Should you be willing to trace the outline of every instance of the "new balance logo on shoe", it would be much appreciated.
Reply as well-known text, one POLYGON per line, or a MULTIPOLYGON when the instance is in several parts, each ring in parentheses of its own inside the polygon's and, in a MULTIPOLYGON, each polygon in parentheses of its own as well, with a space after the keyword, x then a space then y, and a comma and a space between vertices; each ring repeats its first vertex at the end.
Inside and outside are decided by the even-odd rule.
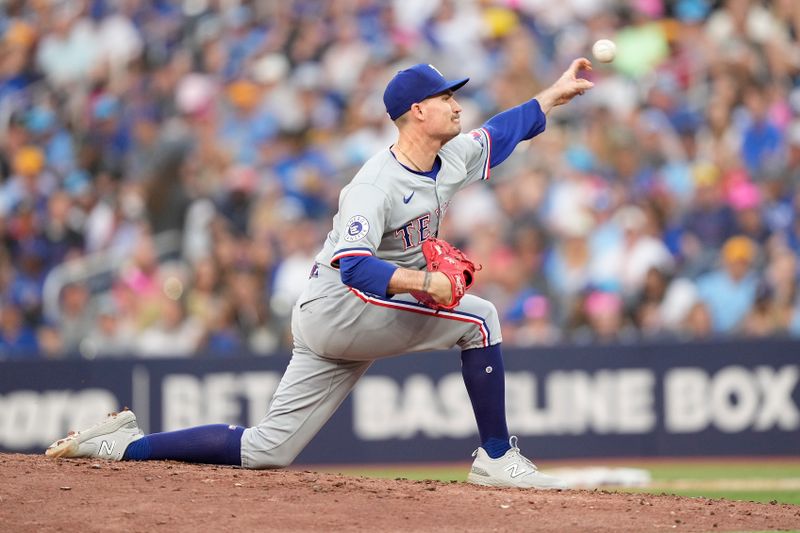
POLYGON ((511 478, 515 478, 526 473, 528 471, 523 468, 520 468, 518 464, 514 463, 504 468, 505 471, 509 471, 511 478))
POLYGON ((104 440, 101 442, 99 454, 104 454, 111 455, 113 454, 113 450, 115 446, 115 441, 110 441, 110 445, 108 441, 104 440))

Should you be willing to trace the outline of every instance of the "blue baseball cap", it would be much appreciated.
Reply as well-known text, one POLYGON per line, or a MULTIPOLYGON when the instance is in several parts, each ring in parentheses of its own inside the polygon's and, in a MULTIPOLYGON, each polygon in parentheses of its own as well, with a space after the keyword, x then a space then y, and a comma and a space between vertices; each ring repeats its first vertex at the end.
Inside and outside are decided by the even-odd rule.
POLYGON ((392 120, 395 120, 409 110, 414 103, 420 102, 432 96, 446 92, 458 90, 468 82, 470 78, 464 78, 457 80, 447 80, 436 68, 429 64, 417 64, 409 68, 398 72, 387 85, 383 97, 384 102, 387 112, 392 120))

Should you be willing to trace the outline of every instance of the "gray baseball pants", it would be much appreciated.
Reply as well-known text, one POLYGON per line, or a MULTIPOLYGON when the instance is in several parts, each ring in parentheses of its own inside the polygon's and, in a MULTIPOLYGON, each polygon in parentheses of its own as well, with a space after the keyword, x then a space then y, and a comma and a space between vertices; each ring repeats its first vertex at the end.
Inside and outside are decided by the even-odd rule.
POLYGON ((332 415, 374 360, 400 354, 423 351, 448 349, 458 346, 463 350, 493 345, 501 342, 499 319, 494 304, 473 295, 466 295, 452 312, 436 312, 421 305, 409 294, 397 295, 390 299, 373 296, 348 287, 341 282, 338 271, 320 265, 316 276, 311 278, 293 310, 292 327, 294 346, 291 360, 273 397, 267 413, 258 425, 244 430, 241 443, 242 467, 257 469, 288 467, 332 415))

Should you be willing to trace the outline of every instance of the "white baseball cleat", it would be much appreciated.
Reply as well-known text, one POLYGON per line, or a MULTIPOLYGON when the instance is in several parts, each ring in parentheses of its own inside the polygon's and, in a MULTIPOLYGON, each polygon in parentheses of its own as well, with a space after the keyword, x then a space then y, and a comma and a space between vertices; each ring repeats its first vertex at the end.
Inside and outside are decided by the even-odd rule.
POLYGON ((509 441, 511 448, 500 458, 492 459, 481 446, 472 454, 475 459, 467 479, 469 483, 486 486, 545 489, 564 489, 568 488, 565 482, 555 477, 539 472, 535 464, 521 454, 517 444, 517 436, 512 436, 509 441))
POLYGON ((117 461, 122 460, 125 451, 129 444, 143 437, 143 433, 139 429, 134 412, 128 410, 124 410, 118 413, 111 413, 101 422, 85 430, 75 433, 71 432, 68 436, 55 442, 48 447, 45 453, 48 457, 59 458, 75 458, 92 457, 117 461))

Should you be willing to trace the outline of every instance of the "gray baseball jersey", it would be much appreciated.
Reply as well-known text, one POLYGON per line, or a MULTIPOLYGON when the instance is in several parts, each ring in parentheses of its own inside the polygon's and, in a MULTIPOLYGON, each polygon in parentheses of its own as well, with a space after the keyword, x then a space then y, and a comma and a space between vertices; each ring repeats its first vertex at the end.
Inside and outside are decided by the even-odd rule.
POLYGON ((333 413, 374 359, 418 351, 448 349, 458 345, 462 350, 488 346, 502 342, 496 308, 489 302, 468 293, 453 311, 436 311, 420 304, 408 293, 387 298, 367 293, 343 284, 338 271, 339 261, 342 257, 371 255, 405 268, 420 269, 426 267, 420 243, 438 232, 441 218, 455 193, 466 185, 489 177, 490 139, 486 131, 481 129, 455 137, 440 150, 441 167, 435 179, 412 172, 399 163, 388 149, 372 157, 340 194, 339 209, 305 290, 294 307, 292 318, 294 346, 292 359, 274 396, 268 412, 259 425, 245 430, 242 439, 242 466, 252 468, 278 468, 290 464, 333 413))
POLYGON ((346 256, 361 255, 374 255, 401 267, 419 269, 426 265, 419 244, 438 231, 440 221, 454 194, 466 185, 489 177, 489 140, 484 129, 457 136, 440 150, 441 168, 435 180, 412 172, 398 162, 388 149, 377 154, 367 161, 351 182, 341 191, 338 211, 333 220, 333 228, 328 235, 323 249, 317 257, 317 262, 338 268, 339 259, 346 256))

